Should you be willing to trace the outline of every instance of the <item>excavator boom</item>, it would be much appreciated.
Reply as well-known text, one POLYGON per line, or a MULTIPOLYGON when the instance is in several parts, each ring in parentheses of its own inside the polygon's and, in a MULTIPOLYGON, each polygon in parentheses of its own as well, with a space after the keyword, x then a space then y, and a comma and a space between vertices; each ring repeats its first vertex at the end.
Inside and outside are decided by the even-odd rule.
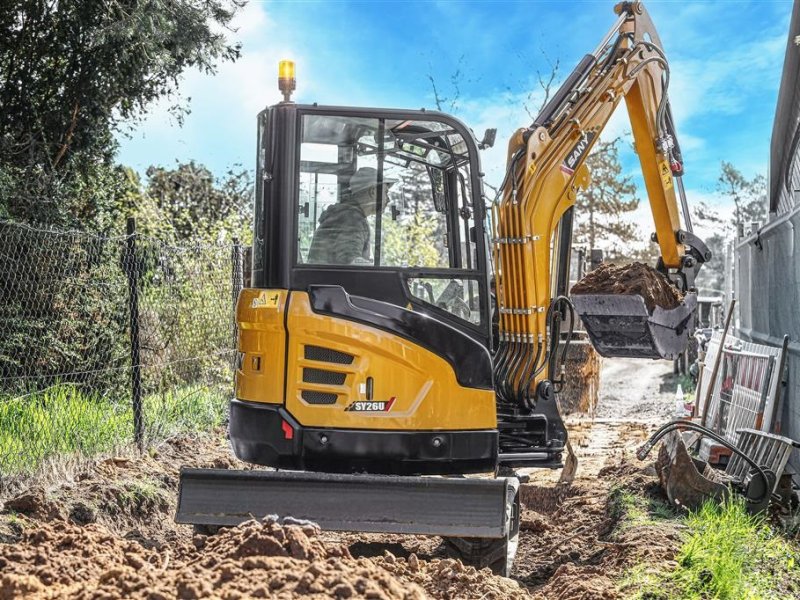
POLYGON ((695 307, 694 278, 701 264, 711 257, 704 243, 693 234, 682 185, 683 163, 668 99, 669 65, 650 17, 640 2, 626 2, 616 5, 618 19, 595 51, 585 56, 529 127, 518 130, 509 142, 507 171, 501 198, 493 205, 494 251, 500 320, 500 347, 494 373, 507 404, 533 406, 557 392, 563 383, 563 350, 559 359, 559 335, 565 323, 572 328, 576 312, 582 317, 594 345, 603 356, 672 358, 686 348, 695 307), (622 98, 626 104, 649 199, 661 256, 657 268, 686 294, 686 300, 675 310, 648 310, 640 296, 586 295, 574 297, 574 304, 566 297, 574 207, 579 190, 588 186, 590 177, 585 161, 622 98), (679 195, 687 229, 681 227, 678 204, 679 195))

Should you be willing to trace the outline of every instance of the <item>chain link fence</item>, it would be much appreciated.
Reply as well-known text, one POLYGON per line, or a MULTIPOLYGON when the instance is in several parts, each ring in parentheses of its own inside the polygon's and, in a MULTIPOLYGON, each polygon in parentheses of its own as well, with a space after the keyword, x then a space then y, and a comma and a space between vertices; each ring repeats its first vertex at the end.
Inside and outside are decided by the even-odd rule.
POLYGON ((133 443, 143 448, 176 433, 207 430, 224 422, 227 400, 232 392, 235 339, 234 303, 242 284, 242 253, 240 245, 170 244, 136 234, 135 223, 129 220, 127 236, 104 237, 82 232, 43 229, 0 221, 0 487, 36 471, 49 461, 76 456, 89 456, 133 443))

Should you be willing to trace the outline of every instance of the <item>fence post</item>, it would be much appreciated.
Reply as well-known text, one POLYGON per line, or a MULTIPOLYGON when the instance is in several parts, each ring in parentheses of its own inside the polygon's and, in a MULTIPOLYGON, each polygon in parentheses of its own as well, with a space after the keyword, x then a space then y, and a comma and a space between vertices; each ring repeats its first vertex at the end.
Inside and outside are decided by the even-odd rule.
POLYGON ((232 295, 233 317, 232 330, 233 348, 237 349, 238 344, 237 333, 238 328, 236 318, 236 307, 239 294, 243 287, 243 253, 239 238, 233 238, 232 255, 232 295))
POLYGON ((232 304, 233 308, 232 329, 232 350, 233 392, 234 398, 236 394, 236 377, 238 358, 238 327, 236 315, 236 308, 239 295, 243 287, 243 252, 242 247, 238 238, 233 238, 232 255, 232 270, 231 274, 232 282, 232 304))
POLYGON ((123 265, 127 276, 129 291, 130 321, 130 329, 132 377, 132 405, 134 424, 134 439, 137 447, 140 452, 144 451, 143 444, 144 437, 143 432, 141 389, 139 316, 138 303, 138 263, 136 249, 136 222, 134 217, 128 217, 127 223, 126 256, 123 265))

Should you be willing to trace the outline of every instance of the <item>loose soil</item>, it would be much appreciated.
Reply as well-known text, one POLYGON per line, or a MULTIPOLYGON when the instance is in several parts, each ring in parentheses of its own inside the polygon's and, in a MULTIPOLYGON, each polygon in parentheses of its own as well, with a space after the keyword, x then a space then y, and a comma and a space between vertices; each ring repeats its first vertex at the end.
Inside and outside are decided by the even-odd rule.
POLYGON ((559 395, 559 406, 562 416, 576 413, 593 414, 597 404, 600 383, 601 357, 587 339, 575 339, 570 342, 564 366, 568 375, 559 395))
POLYGON ((400 599, 439 598, 585 599, 622 597, 618 582, 628 568, 643 561, 655 567, 669 565, 681 537, 674 521, 632 524, 620 499, 621 491, 657 501, 661 497, 653 468, 633 462, 632 455, 656 424, 573 418, 567 423, 580 465, 577 479, 570 485, 557 485, 558 471, 530 471, 531 482, 521 486, 522 516, 520 542, 512 578, 503 578, 446 557, 443 542, 437 537, 321 532, 312 524, 255 520, 212 536, 193 535, 191 528, 173 523, 179 467, 247 468, 232 457, 222 431, 209 436, 172 439, 145 456, 119 456, 96 462, 58 485, 34 484, 6 499, 0 517, 0 598, 266 598, 349 598, 400 599))
POLYGON ((619 266, 608 263, 602 263, 599 267, 588 273, 571 288, 571 295, 589 294, 641 295, 648 309, 652 313, 656 306, 666 309, 673 309, 679 306, 683 299, 683 294, 669 282, 665 276, 646 264, 635 262, 628 265, 619 266))

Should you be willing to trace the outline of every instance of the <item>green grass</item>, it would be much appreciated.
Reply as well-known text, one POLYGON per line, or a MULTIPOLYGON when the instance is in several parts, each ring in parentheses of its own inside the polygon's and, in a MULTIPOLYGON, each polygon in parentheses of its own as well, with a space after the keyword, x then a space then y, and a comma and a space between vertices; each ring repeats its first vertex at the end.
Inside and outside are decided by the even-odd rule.
POLYGON ((716 599, 720 600, 797 598, 800 593, 800 550, 769 527, 762 517, 748 515, 744 500, 738 497, 733 497, 720 505, 713 502, 706 503, 700 510, 685 517, 684 522, 688 529, 685 540, 676 557, 677 565, 671 572, 658 571, 645 565, 638 565, 626 573, 619 583, 621 591, 629 592, 627 597, 642 599, 687 600, 716 599))
MULTIPOLYGON (((134 432, 132 410, 129 404, 118 403, 99 396, 84 393, 74 386, 59 385, 39 393, 17 398, 0 398, 0 473, 4 476, 25 474, 35 471, 46 460, 57 457, 88 457, 131 444, 134 432)), ((143 399, 143 415, 147 442, 164 438, 177 433, 208 430, 222 423, 226 403, 221 394, 200 386, 188 386, 162 394, 148 396, 143 399)))
POLYGON ((610 497, 610 503, 613 516, 618 520, 616 528, 621 531, 636 527, 649 526, 655 526, 667 519, 675 519, 675 514, 668 504, 655 498, 647 498, 618 486, 611 488, 610 497))
POLYGON ((147 479, 132 479, 122 482, 117 492, 116 499, 116 503, 119 507, 127 512, 145 514, 157 509, 168 507, 168 500, 164 490, 154 481, 147 479))

